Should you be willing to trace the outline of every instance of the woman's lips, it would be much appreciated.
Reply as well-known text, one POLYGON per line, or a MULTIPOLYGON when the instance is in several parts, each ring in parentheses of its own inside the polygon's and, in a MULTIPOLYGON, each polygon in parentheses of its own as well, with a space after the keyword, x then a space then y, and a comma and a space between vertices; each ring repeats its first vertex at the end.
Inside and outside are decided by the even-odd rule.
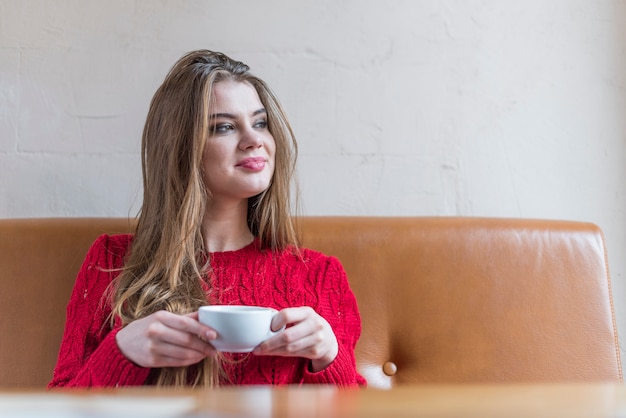
POLYGON ((266 163, 266 159, 262 157, 250 157, 252 158, 247 158, 240 161, 236 164, 237 167, 241 167, 253 171, 260 171, 264 169, 266 163))

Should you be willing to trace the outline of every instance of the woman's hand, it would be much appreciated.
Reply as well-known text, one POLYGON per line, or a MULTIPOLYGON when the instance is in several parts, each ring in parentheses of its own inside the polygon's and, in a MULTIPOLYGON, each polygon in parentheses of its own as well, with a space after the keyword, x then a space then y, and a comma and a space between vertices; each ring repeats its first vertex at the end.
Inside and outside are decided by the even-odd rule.
POLYGON ((196 312, 186 315, 179 315, 165 311, 160 311, 132 322, 118 332, 116 336, 116 342, 122 353, 131 361, 140 366, 151 368, 186 366, 197 363, 206 357, 215 355, 216 351, 209 342, 218 336, 215 331, 198 321, 198 313, 196 312))
POLYGON ((284 326, 288 326, 285 330, 267 340, 254 349, 253 353, 257 355, 272 355, 296 357, 302 357, 311 359, 311 367, 314 372, 320 371, 328 366, 336 358, 338 351, 338 345, 336 337, 331 327, 326 320, 309 307, 299 307, 282 309, 272 320, 272 329, 277 330, 284 326))

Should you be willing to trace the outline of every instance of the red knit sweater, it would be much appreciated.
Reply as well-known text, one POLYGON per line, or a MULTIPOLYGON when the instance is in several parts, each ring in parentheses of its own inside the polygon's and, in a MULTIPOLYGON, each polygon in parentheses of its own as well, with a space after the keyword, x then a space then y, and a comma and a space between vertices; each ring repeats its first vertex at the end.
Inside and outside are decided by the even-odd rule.
MULTIPOLYGON (((223 366, 226 376, 221 384, 271 384, 275 385, 320 383, 346 386, 365 385, 365 380, 356 371, 354 349, 361 332, 360 318, 355 298, 349 286, 345 272, 337 259, 305 248, 299 258, 289 251, 277 253, 261 250, 256 240, 241 250, 211 254, 212 277, 211 284, 219 303, 267 306, 280 310, 287 307, 310 306, 329 322, 338 340, 339 350, 336 359, 324 370, 314 373, 308 371, 309 360, 302 358, 271 356, 256 356, 252 354, 230 354, 235 361, 226 362, 223 366)), ((54 375, 48 387, 129 386, 146 384, 151 369, 138 366, 127 359, 118 348, 115 337, 120 327, 110 327, 109 316, 111 308, 105 292, 117 273, 110 272, 111 268, 121 267, 132 239, 131 235, 103 236, 96 240, 90 249, 79 273, 67 309, 66 326, 54 375)))

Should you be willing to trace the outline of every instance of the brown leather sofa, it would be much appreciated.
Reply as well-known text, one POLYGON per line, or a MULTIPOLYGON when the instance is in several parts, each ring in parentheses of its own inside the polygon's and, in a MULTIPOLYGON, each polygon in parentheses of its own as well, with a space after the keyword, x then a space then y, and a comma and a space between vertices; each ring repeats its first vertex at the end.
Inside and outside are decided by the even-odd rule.
MULTIPOLYGON (((439 217, 389 218, 348 217, 306 217, 300 220, 305 245, 338 257, 344 265, 361 310, 363 331, 356 353, 359 369, 371 387, 387 388, 407 383, 622 382, 623 378, 603 233, 594 224, 562 221, 439 217)), ((101 233, 131 232, 134 222, 123 219, 0 219, 0 387, 42 387, 51 379, 65 322, 65 309, 77 271, 90 244, 101 233)))

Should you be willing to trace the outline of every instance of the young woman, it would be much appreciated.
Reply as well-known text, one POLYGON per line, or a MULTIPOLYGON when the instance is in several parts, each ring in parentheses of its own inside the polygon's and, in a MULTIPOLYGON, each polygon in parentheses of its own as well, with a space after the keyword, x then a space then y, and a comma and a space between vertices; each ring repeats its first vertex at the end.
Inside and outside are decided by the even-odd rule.
POLYGON ((290 191, 297 150, 294 135, 280 103, 265 82, 249 73, 249 67, 220 53, 200 49, 186 54, 174 65, 152 100, 142 137, 143 203, 134 235, 100 236, 91 247, 79 273, 67 310, 67 323, 51 387, 120 386, 133 385, 210 386, 235 384, 295 384, 318 383, 353 386, 366 384, 355 367, 354 349, 361 330, 360 316, 344 270, 337 259, 299 246, 291 211, 290 191), (210 304, 236 304, 266 306, 279 310, 272 323, 273 330, 288 327, 247 354, 217 353, 211 344, 217 333, 198 321, 197 308, 210 304))

